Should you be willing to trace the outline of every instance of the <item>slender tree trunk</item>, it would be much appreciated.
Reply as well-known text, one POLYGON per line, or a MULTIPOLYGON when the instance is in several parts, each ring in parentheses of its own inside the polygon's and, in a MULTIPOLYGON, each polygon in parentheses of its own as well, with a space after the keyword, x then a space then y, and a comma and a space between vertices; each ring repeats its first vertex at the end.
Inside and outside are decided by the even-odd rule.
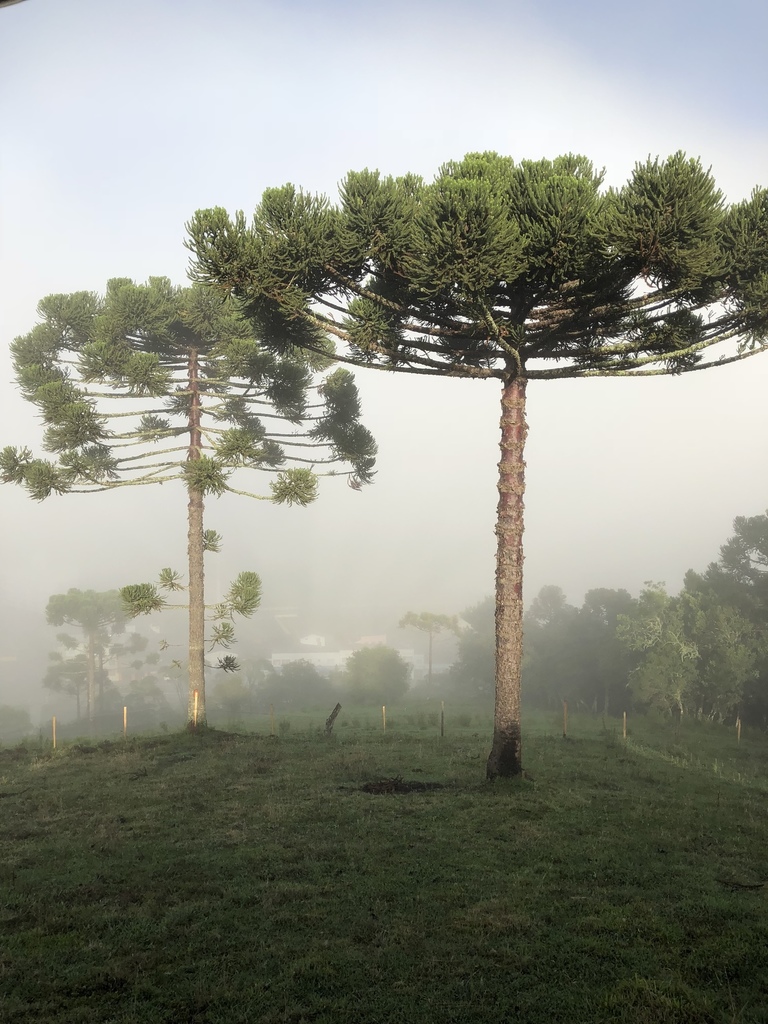
POLYGON ((95 707, 95 647, 93 634, 88 634, 87 659, 87 699, 88 717, 89 735, 93 731, 95 707))
MULTIPOLYGON (((206 717, 204 651, 205 608, 204 593, 203 492, 198 488, 189 486, 188 491, 188 559, 189 637, 188 664, 189 682, 188 705, 188 726, 205 724, 206 717), (195 718, 195 693, 197 693, 197 712, 195 718)), ((198 460, 201 456, 201 407, 197 351, 192 349, 189 358, 189 387, 190 393, 189 432, 190 438, 188 461, 198 460)))
POLYGON ((99 710, 100 714, 104 713, 103 701, 104 697, 104 650, 101 645, 99 648, 99 710))
POLYGON ((524 449, 527 432, 525 413, 526 379, 519 377, 504 381, 502 396, 501 429, 497 516, 496 619, 496 684, 493 745, 487 763, 487 778, 492 780, 499 776, 512 777, 521 773, 521 690, 523 595, 523 569, 524 449))

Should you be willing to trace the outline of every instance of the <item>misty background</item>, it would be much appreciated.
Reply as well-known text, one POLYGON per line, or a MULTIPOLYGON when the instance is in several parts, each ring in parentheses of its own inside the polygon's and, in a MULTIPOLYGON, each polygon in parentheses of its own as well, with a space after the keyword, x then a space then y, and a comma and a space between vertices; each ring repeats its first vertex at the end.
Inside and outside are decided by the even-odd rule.
MULTIPOLYGON (((117 6, 94 0, 28 0, 0 12, 0 445, 27 445, 39 453, 41 432, 33 407, 16 392, 7 346, 35 325, 37 301, 53 292, 102 291, 111 276, 186 278, 185 222, 197 208, 218 205, 251 213, 265 188, 289 182, 336 197, 337 184, 350 168, 377 167, 386 175, 414 171, 430 179, 444 161, 488 148, 524 160, 578 151, 606 170, 606 184, 622 184, 636 161, 682 149, 711 168, 729 203, 768 183, 768 73, 763 57, 768 9, 739 0, 724 11, 690 0, 621 5, 607 2, 396 2, 375 6, 347 3, 144 0, 117 6)), ((208 500, 206 525, 224 535, 224 551, 206 564, 211 600, 243 569, 258 571, 264 583, 263 608, 237 631, 245 644, 277 645, 287 616, 296 615, 297 633, 328 633, 346 644, 367 633, 422 650, 427 639, 394 630, 407 609, 456 614, 493 591, 499 390, 496 383, 357 371, 364 421, 380 444, 375 483, 357 494, 340 481, 323 480, 319 500, 308 509, 279 507, 230 495, 208 500)), ((687 568, 704 569, 730 534, 733 517, 761 514, 767 507, 768 356, 681 378, 532 382, 529 388, 526 517, 526 599, 554 583, 576 604, 594 587, 640 589, 645 580, 664 581, 676 591, 687 568)), ((162 566, 185 569, 187 496, 180 485, 33 501, 18 487, 1 488, 0 701, 39 708, 47 653, 56 643, 43 614, 49 596, 72 588, 106 590, 153 578, 162 566)))

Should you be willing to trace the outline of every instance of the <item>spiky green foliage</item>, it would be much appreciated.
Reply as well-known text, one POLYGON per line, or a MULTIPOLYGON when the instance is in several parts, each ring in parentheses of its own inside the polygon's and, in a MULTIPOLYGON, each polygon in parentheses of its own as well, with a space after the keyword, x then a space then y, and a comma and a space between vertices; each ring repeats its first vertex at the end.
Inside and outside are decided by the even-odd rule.
POLYGON ((143 286, 123 278, 109 281, 104 297, 85 292, 47 297, 37 307, 42 322, 11 346, 17 381, 24 396, 38 407, 45 427, 43 446, 55 459, 35 459, 29 448, 6 447, 0 455, 2 481, 23 484, 37 501, 57 492, 102 490, 134 483, 159 483, 175 478, 216 497, 231 489, 231 474, 243 468, 269 471, 297 460, 368 483, 373 471, 376 444, 360 422, 356 388, 347 370, 328 371, 328 345, 311 361, 297 349, 277 356, 261 343, 234 303, 201 286, 177 288, 164 278, 152 278, 143 286), (200 397, 201 435, 196 458, 188 461, 190 397, 194 390, 200 397), (199 370, 199 381, 189 380, 192 353, 199 370), (323 366, 324 375, 316 378, 312 363, 323 366))
MULTIPOLYGON (((251 570, 240 573, 232 583, 221 602, 207 609, 210 628, 205 643, 209 652, 218 646, 228 650, 236 641, 233 619, 237 616, 248 618, 256 612, 261 602, 262 586, 260 576, 251 570)), ((188 604, 171 604, 161 592, 176 593, 189 590, 180 573, 167 567, 161 570, 156 583, 142 583, 122 587, 119 593, 124 613, 131 618, 156 612, 172 607, 190 608, 188 604)), ((206 547, 207 551, 218 552, 221 548, 221 537, 213 531, 205 532, 215 544, 206 547)), ((222 661, 228 659, 220 659, 217 667, 223 668, 222 661)), ((236 667, 224 671, 237 671, 236 667)))
POLYGON ((234 626, 232 622, 224 621, 215 624, 212 629, 210 641, 211 646, 221 646, 228 650, 234 643, 235 639, 234 626))
POLYGON ((163 590, 174 591, 182 590, 183 586, 180 573, 168 567, 161 570, 159 574, 159 585, 163 590))
POLYGON ((221 551, 222 536, 216 531, 208 529, 204 531, 204 549, 208 552, 217 553, 221 551))
POLYGON ((757 188, 750 199, 728 207, 710 172, 682 153, 638 164, 624 188, 604 191, 601 174, 581 155, 518 163, 491 152, 444 164, 432 184, 413 176, 386 178, 373 171, 350 172, 341 186, 339 206, 288 187, 266 190, 251 225, 218 209, 198 212, 189 225, 197 278, 220 285, 241 299, 254 324, 270 324, 270 346, 279 353, 297 345, 319 350, 319 338, 346 341, 352 361, 413 372, 504 378, 512 372, 534 379, 621 374, 679 373, 742 358, 763 347, 768 326, 768 191, 757 188), (708 358, 708 350, 729 340, 731 347, 708 358))
POLYGON ((121 587, 120 593, 127 615, 132 618, 142 614, 149 614, 153 612, 162 610, 167 604, 166 600, 160 593, 156 585, 148 583, 142 583, 121 587))
POLYGON ((306 506, 316 499, 317 489, 316 476, 311 470, 301 468, 292 469, 278 475, 276 479, 270 483, 273 501, 278 504, 306 506))
POLYGON ((259 576, 253 572, 241 572, 232 584, 225 598, 225 602, 230 610, 230 614, 237 614, 243 616, 250 616, 259 606, 261 598, 261 582, 259 576))

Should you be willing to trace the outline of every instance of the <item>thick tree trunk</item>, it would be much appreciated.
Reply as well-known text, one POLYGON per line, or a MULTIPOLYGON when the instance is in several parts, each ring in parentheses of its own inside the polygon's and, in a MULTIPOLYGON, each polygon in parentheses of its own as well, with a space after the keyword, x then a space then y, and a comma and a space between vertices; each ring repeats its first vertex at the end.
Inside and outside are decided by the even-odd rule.
POLYGON ((523 568, 524 450, 527 432, 525 413, 526 379, 517 377, 504 382, 502 401, 497 520, 496 615, 496 684, 493 745, 487 763, 487 776, 490 781, 498 777, 512 777, 521 773, 521 686, 523 599, 523 568))
MULTIPOLYGON (((198 488, 188 487, 188 571, 189 631, 188 669, 189 679, 187 726, 206 724, 204 649, 205 612, 204 589, 203 492, 198 488)), ((199 460, 201 456, 201 407, 199 385, 199 371, 196 350, 191 350, 189 361, 189 387, 191 397, 189 419, 190 443, 187 461, 199 460)))

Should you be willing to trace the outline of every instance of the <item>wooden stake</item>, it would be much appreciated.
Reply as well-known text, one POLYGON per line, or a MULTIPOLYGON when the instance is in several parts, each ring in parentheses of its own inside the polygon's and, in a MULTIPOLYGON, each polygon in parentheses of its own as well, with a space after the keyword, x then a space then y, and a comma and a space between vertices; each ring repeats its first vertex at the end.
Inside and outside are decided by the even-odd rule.
POLYGON ((626 740, 627 736, 627 713, 628 712, 624 711, 623 716, 623 739, 626 740))
POLYGON ((195 728, 197 727, 198 717, 199 692, 196 688, 194 691, 194 700, 193 723, 195 728))
POLYGON ((127 706, 124 706, 123 711, 123 735, 125 739, 127 735, 127 706))
POLYGON ((741 720, 739 716, 737 719, 736 727, 737 731, 737 743, 740 742, 741 732, 741 720))
POLYGON ((274 708, 273 704, 270 704, 270 713, 271 731, 271 735, 274 736, 275 734, 275 725, 274 708))
POLYGON ((564 699, 563 704, 563 739, 567 738, 567 729, 568 707, 568 703, 564 699))
POLYGON ((56 718, 54 715, 52 718, 52 744, 54 751, 56 748, 56 718))
POLYGON ((444 737, 444 701, 441 701, 440 727, 440 733, 441 737, 444 737))
POLYGON ((386 706, 382 704, 382 716, 383 730, 386 731, 386 706))

